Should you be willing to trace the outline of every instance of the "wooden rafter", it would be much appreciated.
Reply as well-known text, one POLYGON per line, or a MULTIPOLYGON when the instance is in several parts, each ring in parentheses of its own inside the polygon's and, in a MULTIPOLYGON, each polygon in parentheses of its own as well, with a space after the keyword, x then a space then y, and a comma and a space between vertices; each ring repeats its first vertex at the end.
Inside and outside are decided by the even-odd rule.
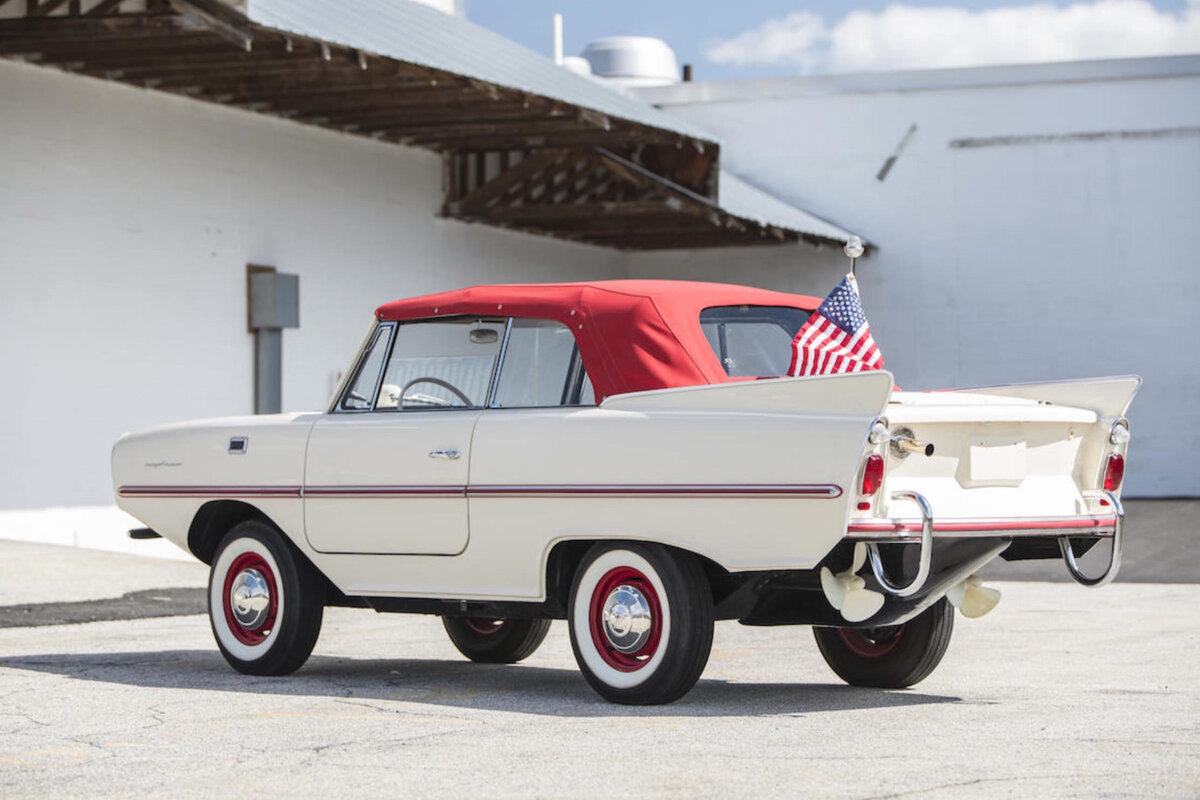
POLYGON ((798 241, 796 233, 735 218, 701 195, 652 172, 627 157, 604 148, 580 147, 539 151, 485 179, 479 169, 469 174, 462 171, 468 160, 451 156, 446 159, 453 188, 443 211, 447 216, 545 235, 625 249, 658 249, 701 246, 773 244, 798 241))
POLYGON ((47 16, 61 7, 66 5, 70 0, 44 0, 44 2, 38 3, 34 3, 31 8, 27 6, 27 14, 30 16, 47 16))

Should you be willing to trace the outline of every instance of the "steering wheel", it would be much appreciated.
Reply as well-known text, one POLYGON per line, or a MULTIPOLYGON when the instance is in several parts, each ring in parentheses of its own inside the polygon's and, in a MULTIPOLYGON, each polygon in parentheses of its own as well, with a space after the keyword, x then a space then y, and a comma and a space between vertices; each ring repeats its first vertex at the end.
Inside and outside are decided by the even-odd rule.
MULTIPOLYGON (((461 399, 466 407, 472 407, 473 403, 463 392, 445 380, 433 377, 419 377, 407 382, 402 388, 397 401, 398 406, 402 408, 404 404, 404 398, 410 388, 418 383, 431 383, 446 389, 461 399)), ((438 398, 426 396, 428 400, 447 407, 453 405, 448 401, 438 398)))

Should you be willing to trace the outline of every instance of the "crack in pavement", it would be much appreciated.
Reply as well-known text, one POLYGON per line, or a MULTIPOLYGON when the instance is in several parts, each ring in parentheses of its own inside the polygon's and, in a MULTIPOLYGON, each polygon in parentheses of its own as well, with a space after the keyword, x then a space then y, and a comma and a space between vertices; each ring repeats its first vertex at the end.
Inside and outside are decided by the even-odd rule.
MULTIPOLYGON (((15 709, 10 711, 0 711, 0 718, 7 717, 13 717, 26 723, 35 728, 45 728, 50 727, 50 723, 44 722, 36 719, 28 713, 19 709, 15 709)), ((29 728, 22 726, 14 730, 10 731, 6 731, 6 733, 16 733, 23 732, 29 728)))
POLYGON ((428 712, 417 715, 403 709, 387 707, 360 700, 334 698, 334 702, 341 704, 362 707, 385 713, 406 717, 412 717, 417 716, 461 723, 480 724, 491 728, 494 724, 485 720, 449 714, 429 713, 428 712))

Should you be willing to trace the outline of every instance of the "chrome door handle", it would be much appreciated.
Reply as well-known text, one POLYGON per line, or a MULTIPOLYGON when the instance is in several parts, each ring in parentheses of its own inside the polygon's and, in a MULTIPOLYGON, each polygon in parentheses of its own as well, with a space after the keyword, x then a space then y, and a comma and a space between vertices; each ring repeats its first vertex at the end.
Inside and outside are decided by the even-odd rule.
POLYGON ((456 460, 460 458, 461 454, 459 450, 455 449, 449 449, 445 450, 435 450, 428 453, 430 458, 439 459, 456 460))

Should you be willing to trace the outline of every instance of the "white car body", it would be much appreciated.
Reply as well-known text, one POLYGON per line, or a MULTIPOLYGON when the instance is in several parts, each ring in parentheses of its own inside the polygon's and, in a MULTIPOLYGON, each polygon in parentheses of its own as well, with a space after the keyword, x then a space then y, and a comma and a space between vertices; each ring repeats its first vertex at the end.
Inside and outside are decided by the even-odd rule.
POLYGON ((627 282, 479 288, 386 304, 328 409, 317 412, 216 419, 162 426, 122 437, 113 450, 114 490, 121 508, 212 567, 209 607, 218 644, 234 668, 256 674, 282 674, 300 667, 315 643, 325 604, 442 615, 455 646, 474 661, 512 662, 534 652, 552 619, 568 619, 577 660, 594 689, 614 702, 670 702, 692 687, 708 657, 713 619, 736 619, 747 625, 811 624, 829 666, 855 685, 908 686, 928 675, 945 651, 954 618, 946 601, 970 617, 987 613, 1000 598, 973 574, 991 559, 1061 558, 1079 583, 1099 586, 1113 579, 1120 564, 1123 513, 1119 495, 1130 426, 1124 416, 1140 381, 1132 377, 919 393, 896 390, 892 374, 881 369, 813 377, 757 378, 785 372, 792 340, 819 300, 722 285, 627 282), (1076 557, 1108 539, 1107 567, 1081 570, 1076 557))
POLYGON ((546 599, 545 565, 553 545, 568 540, 625 539, 663 543, 702 555, 731 572, 812 568, 850 533, 921 518, 913 501, 884 500, 870 515, 856 510, 854 486, 871 425, 880 416, 936 445, 933 457, 888 458, 883 498, 898 490, 918 491, 930 501, 937 519, 995 521, 998 531, 1009 521, 1088 519, 1104 510, 1083 492, 1101 488, 1104 455, 1121 450, 1109 443, 1110 428, 1123 416, 1139 380, 1126 378, 933 393, 893 392, 890 372, 874 372, 669 389, 610 397, 594 408, 484 409, 378 416, 302 413, 209 420, 164 426, 121 438, 113 452, 115 490, 120 507, 186 551, 192 523, 205 503, 233 499, 259 508, 345 595, 537 602, 546 599), (247 440, 245 452, 231 455, 228 444, 237 437, 247 440), (459 459, 429 458, 430 452, 459 450, 459 459))

